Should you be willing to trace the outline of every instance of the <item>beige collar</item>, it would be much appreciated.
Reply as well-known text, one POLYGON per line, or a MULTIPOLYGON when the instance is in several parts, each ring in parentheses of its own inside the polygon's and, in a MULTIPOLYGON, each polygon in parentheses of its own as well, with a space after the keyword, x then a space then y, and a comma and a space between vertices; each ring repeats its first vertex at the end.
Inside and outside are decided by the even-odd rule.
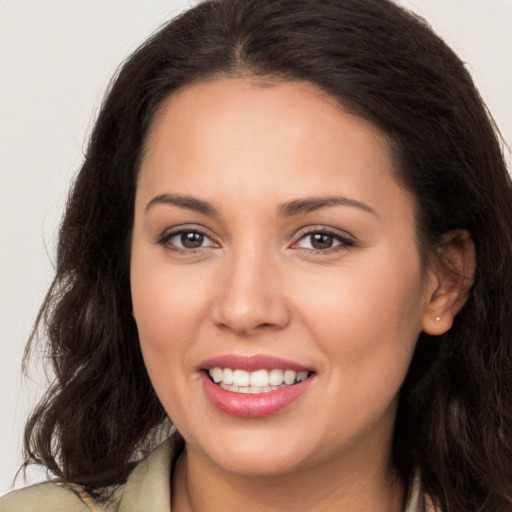
MULTIPOLYGON (((157 447, 147 458, 138 464, 129 476, 119 504, 118 512, 132 512, 144 510, 146 512, 159 512, 171 509, 170 476, 172 467, 183 448, 183 443, 180 437, 173 434, 169 439, 157 447)), ((421 479, 418 471, 412 479, 408 494, 405 512, 426 512, 425 503, 421 487, 421 479)))

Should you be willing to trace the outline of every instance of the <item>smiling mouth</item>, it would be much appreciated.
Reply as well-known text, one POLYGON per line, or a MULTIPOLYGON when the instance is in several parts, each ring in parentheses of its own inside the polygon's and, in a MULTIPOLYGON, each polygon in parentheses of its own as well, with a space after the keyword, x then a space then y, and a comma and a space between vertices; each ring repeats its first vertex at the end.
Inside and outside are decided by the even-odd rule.
POLYGON ((250 372, 245 370, 228 368, 214 367, 207 371, 210 381, 226 391, 245 394, 258 394, 267 393, 295 385, 305 380, 312 375, 312 372, 304 371, 297 372, 289 369, 272 369, 270 370, 262 369, 250 372))

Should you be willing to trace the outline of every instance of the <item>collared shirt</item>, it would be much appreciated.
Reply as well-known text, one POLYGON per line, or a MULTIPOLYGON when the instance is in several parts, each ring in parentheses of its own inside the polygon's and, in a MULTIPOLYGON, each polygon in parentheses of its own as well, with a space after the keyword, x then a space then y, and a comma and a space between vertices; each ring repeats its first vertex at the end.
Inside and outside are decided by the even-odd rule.
MULTIPOLYGON (((167 512, 171 510, 170 474, 172 468, 182 449, 182 444, 177 436, 172 436, 154 450, 148 457, 135 466, 124 485, 101 490, 93 496, 85 491, 81 486, 74 484, 65 484, 61 482, 49 482, 35 485, 12 492, 0 499, 0 512, 167 512)), ((405 512, 427 512, 419 475, 415 474, 410 483, 405 512)))

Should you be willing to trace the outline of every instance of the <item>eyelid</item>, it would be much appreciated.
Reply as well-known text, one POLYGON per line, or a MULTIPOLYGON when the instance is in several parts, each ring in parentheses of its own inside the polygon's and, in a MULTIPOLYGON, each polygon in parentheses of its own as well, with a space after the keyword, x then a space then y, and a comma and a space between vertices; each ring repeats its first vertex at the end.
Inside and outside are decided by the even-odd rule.
POLYGON ((295 240, 289 248, 300 250, 304 250, 310 252, 322 254, 328 254, 332 252, 336 252, 346 250, 357 245, 355 237, 347 232, 322 225, 315 225, 303 228, 295 235, 294 240, 295 240), (297 247, 297 244, 306 237, 317 233, 329 235, 336 239, 340 243, 331 247, 324 249, 314 249, 297 247))
POLYGON ((212 247, 220 247, 220 245, 209 232, 210 231, 201 226, 193 225, 186 225, 182 226, 177 226, 165 230, 162 234, 157 237, 156 243, 165 246, 169 249, 177 252, 188 253, 193 253, 212 247), (184 233, 189 233, 191 232, 197 233, 208 239, 212 243, 207 245, 196 248, 187 248, 172 244, 169 243, 171 239, 184 233))
MULTIPOLYGON (((347 232, 334 228, 323 225, 313 225, 302 228, 298 231, 294 237, 294 241, 289 247, 293 249, 306 251, 312 253, 316 253, 325 255, 334 252, 347 250, 357 245, 355 237, 347 232), (297 247, 298 243, 308 236, 319 233, 331 236, 340 243, 324 249, 307 248, 297 247)), ((208 229, 197 225, 182 225, 166 229, 157 238, 155 243, 162 245, 173 251, 189 254, 202 251, 212 247, 217 248, 221 246, 210 233, 208 229), (208 245, 195 248, 187 248, 174 244, 170 244, 170 240, 175 237, 187 232, 192 232, 200 234, 210 241, 208 245)))

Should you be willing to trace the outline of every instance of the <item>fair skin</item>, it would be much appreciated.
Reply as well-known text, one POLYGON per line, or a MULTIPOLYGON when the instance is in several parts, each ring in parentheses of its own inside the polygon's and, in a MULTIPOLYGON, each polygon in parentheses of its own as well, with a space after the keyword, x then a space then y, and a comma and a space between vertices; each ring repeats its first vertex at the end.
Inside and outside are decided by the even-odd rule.
MULTIPOLYGON (((133 311, 148 372, 164 408, 187 442, 173 476, 172 511, 292 510, 311 511, 403 511, 405 485, 394 476, 389 459, 398 392, 407 371, 420 331, 438 335, 447 330, 461 302, 461 288, 435 265, 424 272, 415 236, 415 198, 395 179, 388 141, 377 128, 340 108, 311 84, 276 82, 266 88, 249 79, 221 78, 187 87, 167 98, 151 127, 137 186, 131 260, 133 311), (247 418, 218 409, 205 391, 206 372, 201 363, 215 356, 246 356, 262 355, 280 358, 308 368, 307 386, 296 400, 277 411, 247 418)), ((453 251, 455 264, 461 261, 467 243, 458 244, 453 251)))

